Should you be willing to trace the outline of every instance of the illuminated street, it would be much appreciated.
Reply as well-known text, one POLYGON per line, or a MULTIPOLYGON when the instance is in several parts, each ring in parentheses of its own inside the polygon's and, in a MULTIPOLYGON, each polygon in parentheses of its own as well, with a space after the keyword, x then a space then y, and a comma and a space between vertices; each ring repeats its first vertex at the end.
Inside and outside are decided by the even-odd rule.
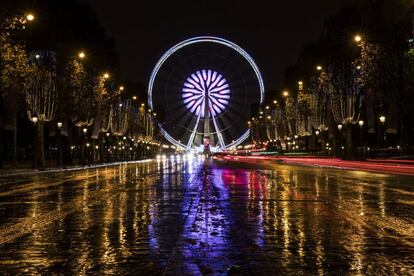
POLYGON ((414 200, 413 177, 276 164, 261 168, 254 165, 205 160, 195 156, 191 158, 170 159, 95 169, 51 174, 46 173, 29 176, 0 177, 0 270, 2 275, 41 274, 102 274, 121 275, 156 274, 177 275, 192 274, 219 275, 229 273, 271 275, 277 273, 300 274, 389 274, 412 275, 414 271, 414 200))

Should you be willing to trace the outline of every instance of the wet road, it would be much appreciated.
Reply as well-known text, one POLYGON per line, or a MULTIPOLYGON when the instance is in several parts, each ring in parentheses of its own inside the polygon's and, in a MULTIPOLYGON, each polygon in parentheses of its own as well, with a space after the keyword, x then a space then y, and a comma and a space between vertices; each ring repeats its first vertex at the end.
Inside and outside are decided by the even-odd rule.
POLYGON ((0 275, 60 274, 93 275, 150 275, 154 274, 175 275, 225 275, 228 270, 242 274, 271 275, 278 274, 351 274, 414 275, 414 177, 281 165, 266 168, 250 167, 246 165, 214 163, 210 160, 194 158, 190 160, 171 160, 125 165, 80 171, 11 178, 0 178, 0 275))

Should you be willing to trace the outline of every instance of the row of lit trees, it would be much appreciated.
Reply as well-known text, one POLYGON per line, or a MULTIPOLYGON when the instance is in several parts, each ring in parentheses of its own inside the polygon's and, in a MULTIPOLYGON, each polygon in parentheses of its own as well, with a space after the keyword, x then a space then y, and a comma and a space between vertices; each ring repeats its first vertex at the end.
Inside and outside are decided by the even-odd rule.
MULTIPOLYGON (((52 48, 48 50, 34 50, 31 46, 31 41, 15 35, 14 31, 27 30, 27 23, 35 20, 35 15, 31 13, 23 17, 11 17, 2 20, 0 38, 1 108, 1 130, 6 132, 5 123, 13 120, 13 165, 17 164, 17 113, 24 112, 33 124, 35 131, 34 140, 33 167, 45 167, 45 125, 47 125, 48 134, 55 137, 52 148, 57 149, 57 162, 61 165, 72 162, 71 157, 77 157, 80 163, 115 160, 107 156, 115 154, 117 160, 147 157, 149 152, 160 146, 156 139, 155 127, 156 121, 156 113, 146 109, 145 103, 138 103, 138 95, 128 91, 127 87, 117 84, 115 76, 103 71, 89 57, 85 50, 64 57, 61 51, 52 48), (14 103, 18 102, 24 98, 24 104, 20 106, 14 103), (124 149, 129 149, 130 154, 124 153, 124 149)), ((27 129, 21 132, 28 133, 27 129)), ((3 151, 0 157, 3 160, 3 151)), ((2 147, 4 141, 0 141, 2 147)))
POLYGON ((319 42, 305 46, 299 56, 297 64, 286 70, 286 90, 277 95, 274 103, 268 102, 257 115, 248 122, 253 132, 253 141, 257 143, 264 142, 269 144, 279 141, 287 148, 301 150, 325 150, 342 154, 348 158, 355 158, 358 152, 365 153, 370 150, 379 154, 384 154, 393 150, 402 154, 413 153, 414 129, 410 114, 414 106, 413 90, 414 86, 414 52, 411 14, 414 6, 408 1, 369 1, 361 0, 358 5, 350 5, 328 20, 319 42), (349 35, 349 27, 364 30, 364 34, 349 35))
MULTIPOLYGON (((314 75, 309 78, 309 84, 305 87, 303 80, 297 81, 297 90, 292 93, 286 90, 281 93, 282 101, 274 100, 272 105, 265 105, 255 117, 251 118, 248 124, 252 131, 252 140, 255 145, 276 145, 276 141, 285 148, 292 150, 327 150, 329 153, 335 151, 342 153, 346 157, 353 158, 358 151, 356 146, 354 130, 358 128, 359 134, 358 145, 361 150, 366 150, 370 147, 362 148, 366 145, 361 136, 366 123, 363 117, 366 117, 364 101, 367 97, 373 97, 367 93, 371 76, 369 70, 364 69, 367 64, 368 55, 367 44, 359 34, 353 38, 357 46, 361 48, 361 54, 352 60, 329 64, 328 66, 316 65, 314 75)), ((387 118, 384 113, 378 113, 378 121, 383 128, 387 118)), ((385 130, 382 128, 382 136, 386 137, 385 130)), ((383 143, 377 143, 377 147, 385 146, 383 143)))

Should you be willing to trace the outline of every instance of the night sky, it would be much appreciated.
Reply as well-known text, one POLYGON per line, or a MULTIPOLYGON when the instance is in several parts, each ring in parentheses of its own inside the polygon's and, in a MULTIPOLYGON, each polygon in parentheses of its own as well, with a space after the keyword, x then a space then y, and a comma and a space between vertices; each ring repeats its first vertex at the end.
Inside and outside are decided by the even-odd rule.
POLYGON ((265 83, 266 89, 283 89, 283 72, 286 67, 295 63, 301 46, 309 42, 317 40, 322 32, 324 19, 328 16, 333 14, 349 0, 325 0, 243 1, 165 1, 153 0, 149 1, 129 0, 83 0, 91 5, 105 29, 108 37, 115 39, 117 49, 121 63, 121 75, 126 80, 143 82, 146 86, 153 67, 164 52, 177 43, 192 36, 207 35, 218 36, 232 41, 244 48, 254 58, 262 73, 265 83))

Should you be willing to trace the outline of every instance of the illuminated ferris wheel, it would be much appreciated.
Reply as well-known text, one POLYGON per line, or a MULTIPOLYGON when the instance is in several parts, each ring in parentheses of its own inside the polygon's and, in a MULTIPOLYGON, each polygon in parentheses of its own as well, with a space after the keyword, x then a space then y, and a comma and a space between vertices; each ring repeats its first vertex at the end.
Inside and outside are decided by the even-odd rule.
POLYGON ((249 54, 237 45, 227 40, 215 37, 204 36, 188 39, 174 46, 163 55, 156 65, 152 73, 148 87, 148 99, 150 108, 161 115, 159 127, 161 132, 167 140, 179 148, 191 151, 219 151, 235 147, 247 139, 250 133, 246 123, 249 119, 253 107, 262 103, 264 99, 264 87, 262 78, 257 66, 249 54))

